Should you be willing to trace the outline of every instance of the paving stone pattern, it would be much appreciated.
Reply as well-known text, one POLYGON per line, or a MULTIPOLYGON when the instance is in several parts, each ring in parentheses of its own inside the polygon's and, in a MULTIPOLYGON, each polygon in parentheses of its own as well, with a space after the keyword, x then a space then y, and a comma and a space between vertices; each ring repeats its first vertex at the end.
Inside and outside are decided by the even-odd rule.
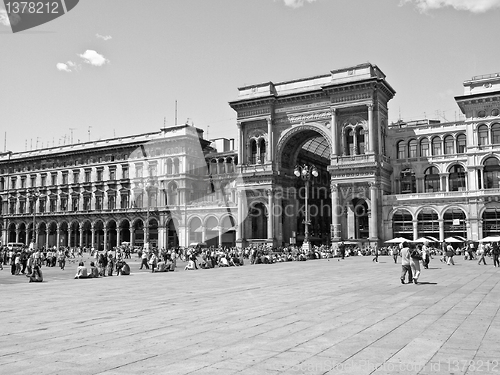
POLYGON ((76 267, 73 263, 65 270, 43 268, 46 282, 29 284, 24 276, 12 276, 6 268, 0 272, 0 313, 2 334, 0 341, 0 374, 98 374, 103 375, 150 374, 312 374, 500 374, 500 268, 477 265, 477 261, 458 259, 455 266, 448 266, 435 259, 431 261, 431 269, 422 271, 419 285, 399 283, 401 266, 388 257, 379 257, 380 263, 371 262, 372 257, 352 257, 342 261, 335 259, 191 271, 184 271, 181 263, 176 272, 156 274, 140 269, 137 258, 132 261, 132 275, 85 280, 72 280, 76 267))

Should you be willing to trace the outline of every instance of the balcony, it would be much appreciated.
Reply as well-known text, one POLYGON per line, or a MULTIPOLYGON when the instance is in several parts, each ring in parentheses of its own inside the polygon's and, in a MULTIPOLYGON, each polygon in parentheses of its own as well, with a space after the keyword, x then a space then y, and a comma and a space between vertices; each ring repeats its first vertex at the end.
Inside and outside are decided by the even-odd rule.
POLYGON ((489 196, 500 196, 500 189, 496 188, 497 189, 487 189, 471 191, 465 190, 445 192, 440 191, 436 192, 406 194, 388 195, 383 197, 385 205, 396 205, 402 202, 413 201, 426 201, 430 199, 440 200, 444 199, 469 198, 475 198, 489 196))

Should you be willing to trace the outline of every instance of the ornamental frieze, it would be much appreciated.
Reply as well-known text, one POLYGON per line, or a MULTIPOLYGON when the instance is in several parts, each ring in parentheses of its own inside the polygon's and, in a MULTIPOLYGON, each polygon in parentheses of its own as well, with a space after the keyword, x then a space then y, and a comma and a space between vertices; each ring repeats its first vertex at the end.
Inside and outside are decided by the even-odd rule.
POLYGON ((371 97, 371 93, 359 93, 361 94, 356 94, 352 95, 337 97, 332 98, 332 103, 342 103, 346 102, 355 101, 366 99, 370 99, 371 97))
POLYGON ((270 108, 263 108, 265 109, 260 109, 250 110, 238 112, 238 117, 246 117, 257 116, 266 114, 270 114, 270 108))
POLYGON ((327 110, 329 111, 311 113, 307 114, 292 115, 292 114, 287 115, 287 117, 283 117, 275 119, 275 124, 290 124, 322 120, 330 119, 332 114, 331 110, 327 110))

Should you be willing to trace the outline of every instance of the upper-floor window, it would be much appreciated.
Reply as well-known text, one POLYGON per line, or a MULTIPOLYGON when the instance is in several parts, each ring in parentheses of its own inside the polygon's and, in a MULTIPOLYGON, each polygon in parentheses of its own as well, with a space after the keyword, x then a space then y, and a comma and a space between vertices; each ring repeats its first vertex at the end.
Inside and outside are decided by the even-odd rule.
POLYGON ((357 150, 358 154, 364 154, 365 152, 365 133, 363 128, 357 128, 356 132, 357 146, 357 150))
POLYGON ((41 174, 41 186, 44 187, 46 186, 46 183, 47 177, 44 173, 42 176, 41 174))
POLYGON ((454 140, 452 136, 450 135, 449 135, 444 138, 444 153, 447 154, 454 154, 454 140))
POLYGON ((143 176, 143 166, 141 164, 137 164, 136 167, 136 178, 142 178, 143 176))
POLYGON ((347 155, 354 155, 355 153, 354 134, 354 130, 352 129, 348 129, 346 137, 347 155))
POLYGON ((437 168, 432 166, 432 167, 427 168, 424 174, 424 188, 425 192, 436 192, 440 190, 440 179, 439 172, 437 168))
POLYGON ((98 169, 96 172, 96 178, 98 182, 103 181, 103 171, 102 169, 98 169))
POLYGON ((401 172, 401 178, 400 182, 401 188, 401 194, 405 194, 416 193, 416 183, 415 174, 413 170, 411 169, 406 169, 401 172))
POLYGON ((114 169, 110 169, 109 172, 109 180, 114 181, 116 178, 116 170, 114 169))
POLYGON ((75 184, 79 183, 79 171, 74 171, 73 174, 73 181, 75 184))
POLYGON ((31 181, 31 187, 35 187, 36 185, 36 176, 32 176, 30 177, 31 181))
POLYGON ((26 177, 24 176, 22 177, 21 178, 21 188, 26 188, 26 177))
POLYGON ((500 164, 498 159, 494 157, 490 157, 485 160, 484 165, 484 179, 485 179, 483 187, 486 188, 500 188, 500 164))
POLYGON ((122 178, 124 179, 128 179, 129 177, 129 171, 128 166, 122 166, 122 178))
POLYGON ((425 157, 430 156, 430 152, 429 141, 427 138, 423 138, 420 142, 420 155, 421 157, 425 157))
POLYGON ((12 177, 11 180, 11 187, 12 189, 16 189, 16 185, 17 177, 12 177))
POLYGON ((406 145, 405 141, 399 141, 397 144, 397 159, 406 159, 406 145))
POLYGON ((62 183, 64 184, 68 184, 68 173, 63 173, 62 176, 62 183))
POLYGON ((432 140, 432 155, 434 156, 438 156, 442 154, 442 142, 440 138, 441 137, 434 137, 432 140))
POLYGON ((449 173, 450 171, 449 178, 449 190, 452 191, 456 191, 460 190, 465 189, 465 170, 463 166, 459 165, 455 165, 450 168, 449 173))
POLYGON ((57 175, 56 173, 52 173, 51 176, 51 185, 57 185, 57 175))
POLYGON ((86 183, 91 182, 91 170, 85 170, 85 181, 86 183))
POLYGON ((482 125, 478 127, 478 142, 480 146, 483 146, 488 144, 488 128, 486 125, 482 125))
POLYGON ((491 132, 492 144, 500 144, 500 124, 493 124, 491 128, 491 132))
POLYGON ((459 134, 457 137, 457 153, 460 154, 465 153, 466 149, 466 138, 465 134, 459 134))
POLYGON ((408 156, 411 158, 415 158, 418 156, 417 153, 417 140, 414 139, 409 142, 408 156))

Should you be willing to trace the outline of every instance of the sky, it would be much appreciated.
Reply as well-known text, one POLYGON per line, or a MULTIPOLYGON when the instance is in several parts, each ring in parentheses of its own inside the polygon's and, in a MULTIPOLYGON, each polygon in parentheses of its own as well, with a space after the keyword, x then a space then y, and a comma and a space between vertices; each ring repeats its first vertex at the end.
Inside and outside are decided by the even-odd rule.
POLYGON ((500 72, 500 49, 498 45, 498 22, 500 15, 500 0, 140 0, 81 0, 75 8, 63 16, 32 29, 13 34, 0 4, 0 130, 1 150, 21 151, 61 144, 75 143, 157 131, 162 127, 175 125, 175 104, 177 100, 177 123, 185 123, 188 119, 205 131, 205 138, 237 138, 236 114, 227 103, 237 98, 239 86, 269 81, 278 82, 328 73, 333 70, 368 62, 378 66, 386 75, 388 83, 396 90, 396 95, 389 103, 389 121, 435 118, 451 121, 459 118, 459 111, 453 96, 463 95, 463 82, 477 75, 500 72))

